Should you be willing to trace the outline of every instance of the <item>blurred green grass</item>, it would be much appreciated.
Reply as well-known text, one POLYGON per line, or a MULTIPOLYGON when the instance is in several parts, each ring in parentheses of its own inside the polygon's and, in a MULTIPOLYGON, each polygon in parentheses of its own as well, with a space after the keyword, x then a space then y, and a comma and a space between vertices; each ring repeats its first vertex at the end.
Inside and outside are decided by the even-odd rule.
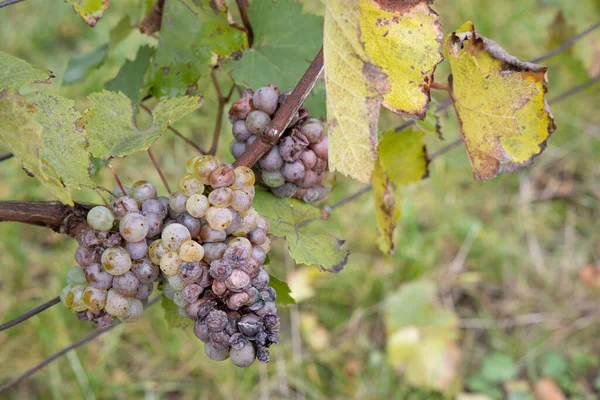
MULTIPOLYGON (((600 115, 597 111, 600 89, 599 84, 552 107, 558 126, 545 152, 532 167, 485 182, 474 181, 464 149, 459 147, 432 162, 430 177, 403 194, 403 214, 397 234, 395 256, 381 256, 375 243, 374 203, 369 193, 335 211, 327 221, 316 222, 319 227, 347 240, 346 247, 352 251, 348 266, 339 274, 316 273, 314 267, 296 266, 286 256, 282 240, 275 241, 270 272, 296 283, 304 271, 315 294, 295 306, 282 309, 282 343, 273 348, 273 362, 244 370, 209 360, 191 331, 167 330, 161 307, 150 308, 139 323, 119 327, 53 363, 8 393, 8 398, 187 398, 432 399, 437 395, 410 389, 386 363, 381 303, 405 282, 422 277, 436 278, 444 305, 458 312, 462 325, 460 374, 464 381, 477 374, 481 364, 492 351, 504 352, 516 361, 520 378, 535 381, 540 375, 540 356, 555 348, 571 361, 586 354, 598 354, 598 296, 581 285, 577 278, 578 269, 600 259, 600 183, 600 115), (548 193, 556 182, 572 187, 568 198, 528 202, 527 195, 548 193), (303 322, 314 316, 320 329, 302 329, 303 322), (324 349, 314 342, 315 337, 326 342, 324 349)), ((80 110, 86 107, 85 96, 103 85, 146 38, 133 32, 98 71, 92 72, 81 85, 60 86, 69 57, 89 51, 107 41, 110 30, 125 14, 139 22, 145 5, 131 0, 114 2, 96 28, 90 30, 67 4, 28 0, 0 11, 0 49, 52 70, 57 77, 51 87, 76 100, 80 110)), ((446 35, 470 19, 481 33, 495 40, 520 59, 531 59, 556 46, 550 34, 557 12, 562 11, 571 30, 578 33, 600 18, 598 1, 545 0, 510 1, 460 0, 436 4, 446 35)), ((43 229, 4 222, 0 226, 0 262, 3 274, 0 284, 0 321, 5 321, 57 295, 64 284, 66 272, 73 264, 74 241, 43 229)), ((5 381, 93 330, 59 305, 20 325, 0 333, 0 383, 5 381)), ((599 63, 600 34, 599 30, 566 52, 545 62, 550 68, 549 98, 589 78, 586 72, 599 63)), ((49 197, 42 187, 22 172, 16 160, 2 162, 0 173, 1 200, 43 200, 49 197)), ((171 183, 185 171, 183 163, 194 151, 167 131, 153 149, 171 183)), ((159 178, 145 154, 112 162, 124 182, 148 178, 159 186, 159 178)), ((210 128, 201 132, 196 126, 207 126, 202 111, 175 126, 202 146, 210 143, 210 128)), ((571 385, 571 398, 585 398, 579 381, 598 374, 597 360, 562 386, 571 385)), ((332 204, 360 188, 359 184, 340 178, 329 200, 332 204)), ((443 114, 442 127, 447 143, 458 137, 456 118, 451 110, 443 114)), ((228 128, 226 122, 219 155, 228 161, 228 128)), ((78 201, 99 202, 94 191, 74 193, 78 201)), ((112 179, 106 171, 96 178, 103 186, 113 187, 112 179)), ((401 118, 387 116, 381 129, 401 124, 401 118)), ((437 80, 442 82, 449 71, 445 64, 438 69, 437 80)), ((430 154, 446 143, 430 138, 430 154)), ((215 101, 208 84, 205 98, 215 101)))

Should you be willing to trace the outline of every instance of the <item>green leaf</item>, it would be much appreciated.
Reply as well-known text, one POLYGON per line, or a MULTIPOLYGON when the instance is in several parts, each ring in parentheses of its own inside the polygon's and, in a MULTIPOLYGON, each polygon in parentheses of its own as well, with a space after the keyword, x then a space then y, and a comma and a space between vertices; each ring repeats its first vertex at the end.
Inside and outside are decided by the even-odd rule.
POLYGON ((43 144, 41 136, 43 128, 35 119, 36 109, 33 105, 26 102, 25 98, 8 89, 0 93, 0 138, 9 151, 21 160, 23 167, 33 175, 37 177, 48 190, 62 202, 69 205, 73 205, 70 193, 65 188, 58 178, 49 164, 40 158, 43 151, 43 144))
POLYGON ((425 146, 423 142, 424 133, 417 129, 408 128, 399 132, 392 130, 384 134, 378 147, 379 159, 375 164, 372 180, 373 186, 373 193, 376 205, 376 219, 378 230, 378 243, 381 251, 385 253, 393 253, 394 246, 393 237, 401 211, 399 193, 403 187, 420 181, 428 175, 428 161, 425 146))
POLYGON ((92 187, 98 186, 89 178, 90 156, 87 150, 88 145, 86 132, 76 125, 81 115, 74 107, 74 101, 57 95, 40 92, 27 94, 26 98, 37 110, 34 118, 44 129, 41 135, 44 147, 41 157, 48 162, 65 185, 72 188, 79 189, 83 186, 92 187))
POLYGON ((131 101, 136 107, 139 105, 141 96, 140 92, 143 86, 145 75, 150 63, 150 58, 153 53, 153 49, 148 46, 141 46, 134 61, 126 60, 116 77, 105 84, 105 88, 111 91, 118 92, 123 92, 131 101))
POLYGON ((569 366, 567 362, 560 352, 555 350, 550 352, 546 353, 540 357, 540 366, 542 375, 548 377, 555 379, 558 379, 567 374, 569 370, 569 366))
POLYGON ((488 382, 497 383, 505 382, 514 378, 517 376, 518 370, 517 366, 513 359, 508 355, 503 353, 495 352, 485 358, 481 367, 481 374, 488 382))
POLYGON ((157 99, 162 99, 180 96, 185 94, 192 90, 200 77, 208 72, 210 67, 215 61, 215 55, 221 57, 229 57, 233 52, 242 50, 246 40, 244 33, 230 26, 228 22, 226 9, 214 10, 210 5, 215 3, 210 0, 187 0, 183 1, 166 1, 161 28, 159 46, 152 63, 151 80, 153 84, 152 93, 157 99))
POLYGON ((344 242, 327 233, 313 227, 305 222, 320 218, 321 214, 318 208, 295 199, 286 199, 278 198, 263 190, 256 190, 254 205, 255 209, 270 221, 270 232, 277 236, 285 238, 288 246, 288 250, 293 259, 298 263, 312 265, 316 265, 323 270, 330 272, 338 272, 346 265, 350 252, 341 248, 344 242))
POLYGON ((64 84, 69 85, 83 80, 93 68, 99 67, 107 57, 109 48, 109 44, 107 43, 87 53, 73 56, 69 61, 64 75, 64 84))
POLYGON ((448 395, 456 393, 460 386, 457 371, 460 352, 457 341, 459 335, 457 315, 450 310, 442 308, 437 300, 437 288, 434 282, 429 280, 422 280, 404 284, 398 291, 387 298, 384 307, 384 314, 388 339, 387 344, 387 355, 389 363, 398 370, 403 372, 406 379, 411 384, 422 388, 435 389, 443 392, 448 395))
POLYGON ((318 53, 323 41, 323 17, 302 13, 302 5, 292 0, 254 0, 248 12, 254 33, 254 42, 253 47, 245 51, 241 60, 233 63, 233 76, 237 83, 246 85, 255 89, 270 83, 277 84, 282 92, 295 87, 310 63, 318 53))
POLYGON ((4 52, 0 51, 0 91, 7 89, 13 89, 17 91, 23 86, 33 83, 49 83, 50 79, 55 77, 54 76, 51 71, 45 69, 34 65, 18 58, 12 56, 4 52))
POLYGON ((204 100, 200 97, 181 97, 163 101, 156 105, 152 111, 153 121, 149 127, 142 129, 136 126, 134 116, 134 106, 128 98, 122 93, 104 91, 91 94, 88 98, 93 104, 92 108, 86 111, 79 124, 87 130, 90 144, 89 151, 96 157, 105 159, 111 157, 123 157, 139 151, 147 150, 152 144, 167 128, 170 124, 199 108, 204 100))
POLYGON ((269 285, 275 290, 276 294, 276 303, 284 305, 295 304, 297 303, 291 295, 290 296, 291 291, 288 284, 284 281, 277 278, 271 274, 269 274, 270 278, 269 285))
POLYGON ((98 21, 103 16, 104 12, 109 6, 110 3, 109 0, 63 0, 66 2, 73 5, 74 11, 80 15, 83 19, 90 27, 94 27, 98 21))
POLYGON ((186 328, 192 324, 191 320, 180 315, 176 304, 163 295, 161 301, 161 306, 164 311, 165 315, 165 320, 169 329, 170 330, 176 328, 186 328))
POLYGON ((112 50, 115 47, 122 41, 130 35, 133 30, 133 25, 131 19, 129 15, 127 15, 120 20, 111 30, 109 34, 109 45, 112 50))

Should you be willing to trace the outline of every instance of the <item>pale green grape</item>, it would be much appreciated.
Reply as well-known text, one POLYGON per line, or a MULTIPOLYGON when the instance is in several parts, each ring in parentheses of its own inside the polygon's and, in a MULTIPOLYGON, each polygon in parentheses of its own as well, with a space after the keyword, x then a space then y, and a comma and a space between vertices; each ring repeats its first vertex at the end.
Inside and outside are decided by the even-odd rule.
POLYGON ((107 294, 106 302, 105 307, 105 311, 109 314, 115 316, 122 316, 126 314, 128 309, 131 302, 131 299, 121 295, 113 289, 110 289, 107 294))
POLYGON ((181 192, 179 191, 176 191, 172 192, 169 198, 169 205, 172 211, 179 213, 186 211, 186 203, 188 199, 188 197, 181 192))
POLYGON ((161 239, 160 239, 153 241, 149 247, 148 254, 148 255, 153 264, 159 265, 160 264, 160 260, 164 254, 166 254, 169 250, 164 247, 161 239))
POLYGON ((141 316, 143 312, 144 308, 142 301, 138 299, 129 299, 129 305, 124 315, 118 316, 119 320, 125 323, 129 323, 137 321, 141 316))
POLYGON ((87 217, 87 222, 90 227, 91 228, 98 231, 109 231, 113 226, 115 218, 113 213, 107 208, 103 206, 96 206, 89 211, 87 217))
POLYGON ((69 285, 87 285, 87 282, 85 273, 85 269, 82 268, 78 266, 74 267, 72 267, 67 273, 67 278, 66 278, 68 286, 69 285))
POLYGON ((60 298, 62 302, 70 311, 77 312, 86 311, 87 307, 83 301, 83 294, 85 290, 86 286, 82 285, 68 285, 61 291, 60 298))
POLYGON ((189 197, 195 194, 202 194, 205 188, 204 185, 198 176, 194 174, 185 174, 181 179, 179 183, 179 188, 182 194, 189 197))
POLYGON ((125 249, 119 246, 115 246, 107 249, 102 253, 101 261, 103 266, 106 271, 112 275, 121 275, 125 273, 130 270, 132 263, 131 259, 129 255, 125 249))
POLYGON ((255 178, 254 173, 249 167, 244 166, 240 166, 234 169, 236 177, 235 183, 230 187, 233 189, 241 189, 243 190, 248 189, 253 186, 255 182, 255 178))
POLYGON ((200 218, 204 217, 207 211, 210 206, 210 204, 207 197, 201 194, 193 194, 186 202, 186 211, 192 216, 196 218, 200 218))

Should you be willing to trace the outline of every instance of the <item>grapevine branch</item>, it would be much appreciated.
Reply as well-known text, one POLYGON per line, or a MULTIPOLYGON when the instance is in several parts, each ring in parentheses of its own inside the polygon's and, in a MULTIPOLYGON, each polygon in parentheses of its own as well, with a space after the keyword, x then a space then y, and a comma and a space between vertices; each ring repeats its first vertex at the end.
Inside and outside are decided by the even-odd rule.
POLYGON ((226 96, 224 96, 216 76, 216 68, 212 68, 210 75, 218 97, 218 105, 217 114, 215 122, 215 127, 211 146, 207 153, 211 155, 215 155, 217 150, 218 146, 219 139, 222 128, 222 122, 225 106, 229 101, 234 91, 236 86, 234 81, 230 90, 226 96))
POLYGON ((0 325, 0 332, 20 323, 24 321, 59 303, 61 298, 58 296, 44 303, 25 313, 14 319, 0 325))
POLYGON ((87 227, 86 219, 87 213, 92 206, 89 205, 77 203, 72 207, 61 203, 57 201, 47 201, 43 202, 31 201, 2 201, 0 204, 0 222, 9 221, 26 223, 50 228, 57 232, 69 235, 74 237, 87 227))
POLYGON ((24 1, 25 0, 6 0, 1 2, 0 3, 0 8, 2 8, 8 6, 24 1))
POLYGON ((237 0, 238 7, 243 24, 247 34, 248 42, 250 48, 252 47, 253 43, 254 36, 252 27, 247 13, 247 9, 249 6, 249 0, 237 0))
POLYGON ((11 153, 6 153, 1 155, 0 156, 0 162, 11 158, 15 156, 11 153))
MULTIPOLYGON (((50 356, 38 364, 17 377, 12 379, 0 386, 0 393, 3 392, 39 371, 52 362, 68 352, 84 344, 109 331, 121 323, 117 322, 94 331, 68 346, 50 356)), ((148 304, 147 308, 156 303, 162 296, 160 295, 153 298, 148 304)))
POLYGON ((141 33, 151 36, 160 30, 162 22, 163 11, 165 0, 157 0, 150 12, 146 15, 142 21, 138 26, 141 33))
POLYGON ((323 49, 321 48, 317 55, 310 65, 297 85, 293 90, 291 94, 286 97, 279 109, 276 113, 268 127, 266 127, 262 135, 250 145, 242 155, 234 162, 234 167, 242 166, 246 166, 250 167, 277 142, 297 112, 323 72, 324 68, 323 49))

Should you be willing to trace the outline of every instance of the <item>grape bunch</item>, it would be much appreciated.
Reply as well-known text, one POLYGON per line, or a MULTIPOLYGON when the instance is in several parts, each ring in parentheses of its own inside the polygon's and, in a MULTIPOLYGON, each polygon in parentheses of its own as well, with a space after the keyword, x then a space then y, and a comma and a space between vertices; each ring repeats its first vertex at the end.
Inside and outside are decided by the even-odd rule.
POLYGON ((87 220, 89 228, 83 231, 77 238, 79 245, 74 257, 79 266, 70 269, 67 275, 67 286, 61 291, 61 300, 69 310, 77 312, 80 319, 92 321, 101 326, 111 323, 115 317, 124 322, 133 322, 139 319, 154 289, 154 282, 159 279, 160 270, 148 257, 149 241, 161 234, 168 212, 168 197, 157 197, 156 187, 147 181, 138 181, 131 188, 115 189, 110 207, 97 206, 88 211, 87 220))
POLYGON ((243 166, 234 169, 229 165, 222 164, 213 156, 200 156, 188 160, 187 173, 180 181, 179 190, 171 195, 169 206, 177 215, 174 222, 167 222, 160 238, 151 243, 149 253, 151 261, 158 264, 165 278, 162 287, 164 295, 178 306, 180 314, 195 321, 194 330, 197 337, 204 342, 205 352, 211 359, 221 361, 229 358, 237 366, 246 367, 252 364, 257 357, 260 362, 268 362, 270 358, 268 346, 278 342, 279 320, 275 303, 275 291, 268 286, 270 275, 262 268, 271 246, 268 220, 260 216, 253 207, 255 175, 250 168, 243 166))
MULTIPOLYGON (((254 168, 259 184, 267 188, 276 196, 286 198, 294 197, 308 203, 320 202, 329 192, 333 183, 333 175, 328 170, 328 139, 321 121, 315 118, 311 118, 307 109, 301 107, 281 137, 279 144, 272 147, 257 163, 254 168)), ((250 89, 244 91, 241 98, 232 104, 228 114, 233 126, 232 131, 235 139, 231 144, 230 151, 237 160, 271 122, 271 118, 276 112, 288 93, 280 95, 278 87, 273 84, 260 88, 254 92, 250 89)))

